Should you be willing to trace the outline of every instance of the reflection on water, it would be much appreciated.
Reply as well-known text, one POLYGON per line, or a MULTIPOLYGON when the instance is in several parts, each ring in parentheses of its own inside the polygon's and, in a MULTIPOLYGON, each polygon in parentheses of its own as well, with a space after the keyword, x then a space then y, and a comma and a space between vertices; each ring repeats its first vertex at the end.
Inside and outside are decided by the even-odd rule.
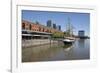
POLYGON ((82 39, 80 40, 76 40, 74 44, 71 46, 67 48, 65 47, 61 44, 57 44, 49 45, 51 44, 39 46, 27 48, 22 48, 22 62, 29 62, 44 61, 49 61, 64 60, 75 60, 79 59, 77 60, 84 59, 89 59, 90 55, 89 51, 90 53, 90 43, 89 39, 84 39, 86 40, 82 39))

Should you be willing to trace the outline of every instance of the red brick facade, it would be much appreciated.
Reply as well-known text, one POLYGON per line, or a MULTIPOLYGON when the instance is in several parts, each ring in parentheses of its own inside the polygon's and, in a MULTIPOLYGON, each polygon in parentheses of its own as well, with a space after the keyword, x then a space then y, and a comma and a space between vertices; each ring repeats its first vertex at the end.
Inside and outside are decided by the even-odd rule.
POLYGON ((56 29, 52 28, 39 24, 33 23, 28 21, 22 20, 22 29, 35 31, 44 32, 51 33, 58 32, 62 32, 56 29))

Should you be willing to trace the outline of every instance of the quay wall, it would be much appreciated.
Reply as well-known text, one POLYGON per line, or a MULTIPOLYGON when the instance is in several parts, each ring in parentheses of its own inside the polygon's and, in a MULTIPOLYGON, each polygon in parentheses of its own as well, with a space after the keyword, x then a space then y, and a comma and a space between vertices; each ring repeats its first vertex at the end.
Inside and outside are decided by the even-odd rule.
POLYGON ((22 40, 22 47, 26 47, 37 46, 41 45, 50 44, 52 45, 56 43, 57 44, 58 44, 60 43, 56 40, 44 39, 34 39, 30 40, 22 40))

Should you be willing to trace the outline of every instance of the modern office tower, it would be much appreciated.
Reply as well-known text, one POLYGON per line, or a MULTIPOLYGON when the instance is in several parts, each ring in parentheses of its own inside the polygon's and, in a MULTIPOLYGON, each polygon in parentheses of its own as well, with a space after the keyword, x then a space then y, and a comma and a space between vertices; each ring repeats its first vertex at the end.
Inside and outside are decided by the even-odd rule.
POLYGON ((61 26, 59 24, 58 26, 58 30, 61 30, 61 26))
POLYGON ((55 29, 57 28, 57 27, 55 23, 53 25, 54 30, 55 29))
POLYGON ((57 30, 61 30, 61 26, 59 24, 56 28, 57 30))
POLYGON ((47 27, 52 27, 52 23, 51 20, 48 20, 47 23, 47 27))
POLYGON ((85 35, 85 31, 83 30, 79 30, 78 33, 79 38, 80 37, 84 37, 85 35))

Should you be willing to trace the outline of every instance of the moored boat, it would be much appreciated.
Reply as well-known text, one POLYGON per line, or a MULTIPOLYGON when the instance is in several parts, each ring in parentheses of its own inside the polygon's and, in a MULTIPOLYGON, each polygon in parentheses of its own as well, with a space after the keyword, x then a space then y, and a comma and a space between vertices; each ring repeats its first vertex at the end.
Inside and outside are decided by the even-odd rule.
POLYGON ((75 40, 76 39, 69 39, 67 38, 63 40, 64 44, 65 45, 69 44, 73 44, 75 40))

